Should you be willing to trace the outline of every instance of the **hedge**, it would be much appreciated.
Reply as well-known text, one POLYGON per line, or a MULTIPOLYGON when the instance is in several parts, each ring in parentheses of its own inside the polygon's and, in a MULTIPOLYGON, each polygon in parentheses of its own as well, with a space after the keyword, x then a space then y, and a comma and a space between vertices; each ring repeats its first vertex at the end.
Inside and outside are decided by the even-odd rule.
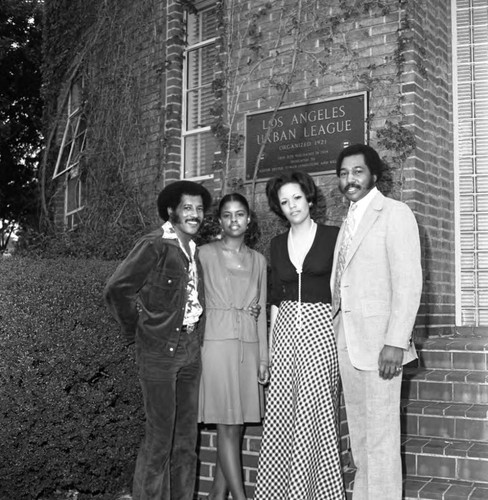
POLYGON ((70 491, 77 491, 76 499, 110 499, 130 484, 135 458, 143 430, 142 401, 132 352, 123 347, 117 325, 107 312, 102 299, 103 285, 116 266, 116 262, 69 259, 39 259, 15 257, 0 259, 0 414, 0 500, 51 500, 70 491))

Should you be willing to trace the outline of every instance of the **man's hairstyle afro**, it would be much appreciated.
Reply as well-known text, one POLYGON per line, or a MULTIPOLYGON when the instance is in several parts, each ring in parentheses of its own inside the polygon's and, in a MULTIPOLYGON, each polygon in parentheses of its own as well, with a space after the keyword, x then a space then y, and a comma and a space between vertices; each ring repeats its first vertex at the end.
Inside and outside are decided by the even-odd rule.
POLYGON ((181 201, 182 195, 197 196, 201 196, 203 204, 204 211, 207 211, 213 201, 208 190, 203 186, 195 182, 184 180, 180 180, 167 185, 158 195, 157 203, 159 216, 166 222, 169 218, 168 208, 170 208, 174 211, 181 201))

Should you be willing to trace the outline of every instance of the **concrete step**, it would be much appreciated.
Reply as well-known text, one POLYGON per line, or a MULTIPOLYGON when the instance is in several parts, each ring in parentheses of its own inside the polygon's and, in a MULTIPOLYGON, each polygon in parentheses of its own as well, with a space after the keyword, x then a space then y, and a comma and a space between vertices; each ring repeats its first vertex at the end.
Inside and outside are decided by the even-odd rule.
POLYGON ((410 401, 422 401, 445 402, 472 404, 488 404, 488 372, 484 371, 456 370, 432 369, 406 367, 404 370, 402 386, 402 399, 410 401))
POLYGON ((446 439, 452 439, 469 440, 488 443, 488 404, 471 404, 447 402, 417 401, 403 400, 401 410, 402 433, 414 437, 436 437, 446 439))
POLYGON ((488 489, 488 443, 482 443, 460 440, 447 440, 439 438, 428 438, 404 436, 402 442, 402 452, 405 474, 411 477, 426 477, 460 481, 476 482, 488 489))
POLYGON ((418 347, 419 360, 418 363, 421 368, 432 369, 457 370, 480 371, 484 371, 488 370, 488 337, 483 338, 454 336, 452 337, 439 337, 425 340, 418 347))

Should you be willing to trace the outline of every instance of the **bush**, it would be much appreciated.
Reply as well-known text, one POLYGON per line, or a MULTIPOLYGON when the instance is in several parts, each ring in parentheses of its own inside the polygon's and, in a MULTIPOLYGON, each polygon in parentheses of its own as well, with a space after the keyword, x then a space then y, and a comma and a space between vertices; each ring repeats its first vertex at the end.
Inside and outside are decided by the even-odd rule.
POLYGON ((0 500, 50 499, 70 490, 79 491, 78 500, 89 498, 107 499, 130 484, 135 458, 143 430, 143 416, 142 403, 132 351, 122 347, 122 340, 118 336, 119 329, 106 310, 101 296, 104 285, 117 263, 69 259, 55 260, 14 257, 0 259, 0 411, 2 416, 0 430, 0 500))

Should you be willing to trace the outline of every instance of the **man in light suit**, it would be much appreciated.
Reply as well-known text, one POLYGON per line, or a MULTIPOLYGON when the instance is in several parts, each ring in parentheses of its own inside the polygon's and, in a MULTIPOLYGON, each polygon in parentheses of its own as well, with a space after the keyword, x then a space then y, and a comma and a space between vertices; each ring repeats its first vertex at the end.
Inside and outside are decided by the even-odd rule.
POLYGON ((385 168, 375 149, 365 145, 357 144, 345 148, 339 156, 336 165, 340 190, 350 203, 348 216, 340 231, 336 245, 331 282, 333 294, 333 312, 339 359, 353 458, 357 468, 353 494, 353 500, 400 500, 402 496, 402 474, 400 448, 400 399, 402 366, 417 357, 412 340, 412 332, 421 297, 422 279, 420 247, 418 227, 413 213, 406 204, 383 196, 376 187, 385 168))

